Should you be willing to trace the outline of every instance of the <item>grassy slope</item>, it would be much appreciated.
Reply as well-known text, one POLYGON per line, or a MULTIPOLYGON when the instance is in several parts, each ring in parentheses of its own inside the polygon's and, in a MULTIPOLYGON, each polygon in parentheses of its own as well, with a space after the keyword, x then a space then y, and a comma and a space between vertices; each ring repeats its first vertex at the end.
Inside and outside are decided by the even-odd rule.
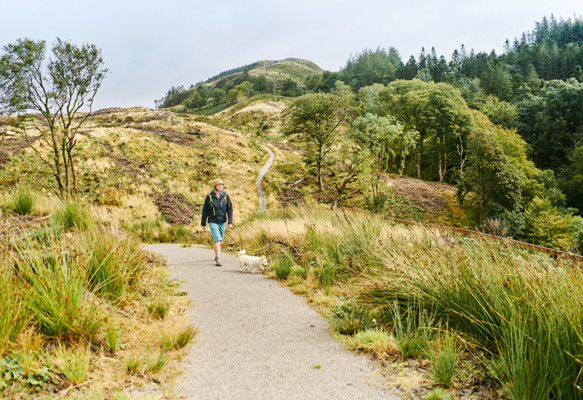
MULTIPOLYGON (((292 79, 302 86, 309 76, 316 74, 320 74, 324 71, 311 61, 294 58, 288 58, 283 60, 273 61, 264 61, 260 63, 254 68, 249 70, 249 75, 256 76, 264 75, 264 76, 277 82, 282 82, 288 79, 292 79)), ((220 78, 207 83, 212 88, 218 81, 242 75, 244 72, 237 72, 232 74, 222 76, 220 78)))
MULTIPOLYGON (((195 203, 201 203, 209 189, 209 181, 220 175, 225 181, 229 192, 237 201, 236 219, 240 221, 255 210, 257 201, 255 186, 256 175, 263 163, 263 151, 241 133, 198 122, 188 115, 179 115, 140 108, 104 110, 92 118, 79 137, 77 150, 79 186, 82 198, 92 205, 93 212, 109 223, 116 225, 143 220, 159 219, 160 215, 154 203, 156 196, 165 193, 178 193, 195 203)), ((21 152, 6 163, 0 173, 0 192, 8 193, 16 183, 26 183, 37 188, 41 186, 48 196, 52 180, 50 172, 29 149, 21 152)))

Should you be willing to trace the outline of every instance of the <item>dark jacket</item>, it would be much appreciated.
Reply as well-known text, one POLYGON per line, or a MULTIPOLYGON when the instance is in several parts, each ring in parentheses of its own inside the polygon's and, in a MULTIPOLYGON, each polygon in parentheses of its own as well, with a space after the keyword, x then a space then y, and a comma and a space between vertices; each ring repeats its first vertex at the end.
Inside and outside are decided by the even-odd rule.
POLYGON ((213 189, 205 198, 202 213, 201 226, 206 226, 207 221, 214 223, 222 223, 227 222, 227 217, 229 225, 233 223, 233 216, 231 199, 223 189, 218 198, 214 190, 213 189))

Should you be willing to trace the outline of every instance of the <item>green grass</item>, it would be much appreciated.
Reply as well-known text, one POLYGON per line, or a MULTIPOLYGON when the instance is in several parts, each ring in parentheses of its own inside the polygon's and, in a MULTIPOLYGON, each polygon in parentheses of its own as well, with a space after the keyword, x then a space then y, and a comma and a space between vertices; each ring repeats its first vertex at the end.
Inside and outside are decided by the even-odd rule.
POLYGON ((429 352, 428 355, 431 362, 431 370, 434 381, 438 384, 447 388, 453 387, 453 382, 456 372, 460 355, 460 353, 456 347, 455 338, 452 334, 446 333, 440 342, 437 352, 429 352))
POLYGON ((25 215, 29 215, 33 214, 35 207, 35 202, 36 198, 28 186, 19 185, 16 189, 12 194, 9 202, 7 206, 8 208, 18 214, 25 215))
POLYGON ((110 235, 104 235, 99 232, 95 232, 88 236, 87 245, 90 256, 88 262, 87 271, 90 288, 96 293, 115 304, 119 304, 128 299, 137 292, 140 282, 139 275, 146 267, 146 260, 135 241, 121 239, 110 235))
POLYGON ((294 263, 290 256, 288 254, 284 253, 277 258, 274 264, 274 270, 276 275, 278 279, 285 280, 288 278, 291 273, 294 263))
POLYGON ((68 230, 75 229, 84 230, 90 227, 93 223, 89 213, 88 208, 77 200, 70 200, 64 201, 61 204, 52 214, 49 222, 52 227, 68 230))
POLYGON ((86 381, 88 378, 90 362, 90 351, 89 346, 79 346, 72 349, 68 349, 62 346, 58 346, 54 356, 54 362, 57 366, 59 370, 65 377, 69 383, 73 386, 80 384, 86 381))

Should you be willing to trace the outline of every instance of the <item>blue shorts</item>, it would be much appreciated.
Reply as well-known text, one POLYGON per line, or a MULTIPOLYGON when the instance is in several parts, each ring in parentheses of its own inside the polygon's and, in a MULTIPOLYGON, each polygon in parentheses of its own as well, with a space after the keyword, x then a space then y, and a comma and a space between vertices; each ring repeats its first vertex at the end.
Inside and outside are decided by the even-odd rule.
POLYGON ((213 237, 214 242, 223 241, 225 229, 226 229, 226 222, 222 223, 215 223, 209 222, 208 225, 210 230, 213 237))

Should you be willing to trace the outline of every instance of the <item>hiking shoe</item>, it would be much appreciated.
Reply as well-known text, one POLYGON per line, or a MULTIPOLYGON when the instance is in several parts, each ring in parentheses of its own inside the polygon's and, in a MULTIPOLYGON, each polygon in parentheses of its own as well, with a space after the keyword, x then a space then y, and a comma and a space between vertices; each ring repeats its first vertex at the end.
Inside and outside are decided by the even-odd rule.
POLYGON ((221 258, 215 257, 215 264, 216 266, 220 266, 222 265, 220 259, 221 258))

